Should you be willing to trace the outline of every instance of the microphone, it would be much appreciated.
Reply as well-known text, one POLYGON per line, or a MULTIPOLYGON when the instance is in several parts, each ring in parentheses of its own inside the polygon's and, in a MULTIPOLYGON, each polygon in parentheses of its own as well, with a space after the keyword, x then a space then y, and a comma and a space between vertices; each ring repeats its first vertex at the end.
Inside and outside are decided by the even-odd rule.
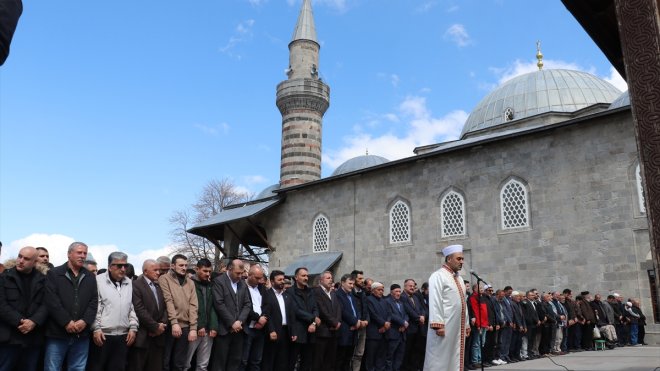
POLYGON ((488 284, 485 280, 481 279, 475 271, 471 270, 470 269, 470 274, 474 276, 474 277, 478 279, 477 280, 482 282, 486 284, 488 284))

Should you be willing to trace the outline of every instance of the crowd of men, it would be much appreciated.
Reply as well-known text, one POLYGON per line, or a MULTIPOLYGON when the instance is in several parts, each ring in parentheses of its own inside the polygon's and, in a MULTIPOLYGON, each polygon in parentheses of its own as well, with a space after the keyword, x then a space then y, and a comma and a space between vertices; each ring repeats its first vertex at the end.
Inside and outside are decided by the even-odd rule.
MULTIPOLYGON (((329 270, 318 275, 318 284, 310 285, 308 268, 299 267, 291 278, 276 269, 267 277, 262 266, 233 259, 221 272, 215 272, 209 259, 200 259, 192 272, 184 255, 147 260, 142 264, 142 275, 133 279, 127 272, 129 265, 126 253, 114 252, 108 256, 108 268, 104 272, 89 264, 86 244, 74 241, 68 248, 68 262, 56 267, 49 265, 46 248, 23 247, 12 266, 7 265, 0 277, 0 370, 110 370, 257 370, 300 371, 423 370, 427 336, 444 336, 444 324, 429 322, 429 285, 425 282, 419 289, 414 279, 391 285, 386 296, 384 284, 365 277, 360 270, 343 275, 336 281, 329 270)), ((541 294, 531 289, 524 295, 507 287, 494 293, 492 287, 475 285, 465 296, 471 330, 467 341, 465 362, 468 369, 520 361, 545 355, 593 349, 594 327, 610 348, 619 345, 643 343, 644 317, 637 302, 624 303, 618 294, 610 295, 605 302, 584 292, 574 300, 571 291, 541 294)), ((457 272, 462 264, 461 260, 453 269, 457 272)))
POLYGON ((486 367, 514 362, 519 362, 544 356, 553 356, 576 352, 593 350, 602 342, 602 348, 612 349, 616 347, 644 345, 644 333, 645 317, 640 308, 640 302, 636 299, 623 300, 621 294, 613 293, 603 300, 600 294, 591 295, 588 291, 583 291, 574 298, 572 290, 568 290, 540 293, 535 288, 524 292, 515 291, 509 286, 496 290, 489 285, 474 284, 470 293, 468 306, 471 330, 471 341, 465 361, 467 369, 478 369, 482 364, 486 367))

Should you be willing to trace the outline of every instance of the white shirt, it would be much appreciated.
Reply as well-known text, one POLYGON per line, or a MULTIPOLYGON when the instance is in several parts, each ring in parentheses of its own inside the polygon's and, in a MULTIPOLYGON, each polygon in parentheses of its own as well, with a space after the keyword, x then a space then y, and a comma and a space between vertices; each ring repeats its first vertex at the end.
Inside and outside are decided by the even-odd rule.
POLYGON ((231 279, 231 277, 227 271, 227 275, 230 280, 230 282, 232 286, 233 290, 236 295, 237 292, 237 288, 238 282, 239 281, 235 282, 231 279))
POLYGON ((284 296, 283 297, 284 290, 281 291, 283 292, 278 292, 277 290, 273 289, 274 293, 279 305, 282 316, 282 324, 283 326, 287 325, 287 319, 285 307, 284 296))
MULTIPOLYGON (((248 284, 248 288, 252 301, 252 310, 261 316, 262 312, 261 314, 262 297, 259 291, 258 286, 252 287, 248 284)), ((250 326, 248 327, 253 328, 256 322, 257 321, 251 321, 250 326)))

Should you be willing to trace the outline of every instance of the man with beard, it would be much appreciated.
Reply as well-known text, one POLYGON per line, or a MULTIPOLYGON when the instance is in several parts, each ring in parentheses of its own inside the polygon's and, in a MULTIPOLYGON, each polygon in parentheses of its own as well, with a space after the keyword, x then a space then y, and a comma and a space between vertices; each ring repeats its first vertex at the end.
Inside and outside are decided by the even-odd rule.
POLYGON ((84 370, 88 359, 90 327, 96 318, 98 301, 97 282, 94 276, 83 267, 87 254, 88 249, 87 245, 81 242, 72 242, 67 251, 68 261, 62 265, 49 270, 47 276, 47 301, 49 312, 49 319, 46 331, 46 345, 44 365, 44 369, 50 371, 60 371, 64 360, 67 360, 68 370, 84 370))
POLYGON ((127 254, 120 252, 113 252, 108 257, 108 272, 96 276, 98 291, 98 307, 96 320, 92 326, 93 334, 93 343, 90 350, 90 360, 88 368, 92 371, 115 370, 121 371, 125 369, 128 352, 128 347, 133 345, 138 327, 138 320, 132 304, 132 280, 126 276, 127 260, 127 254))
POLYGON ((589 291, 582 291, 580 297, 581 295, 582 300, 578 300, 578 304, 579 310, 583 318, 582 331, 581 330, 582 336, 581 345, 584 350, 593 350, 593 329, 596 323, 596 319, 595 314, 590 304, 591 299, 589 291))
POLYGON ((294 314, 294 318, 291 330, 293 344, 290 354, 289 370, 294 370, 300 355, 300 362, 297 370, 304 371, 310 371, 312 368, 312 364, 314 345, 314 334, 321 321, 316 301, 311 289, 308 286, 308 269, 304 267, 300 267, 295 270, 294 285, 287 290, 288 295, 292 298, 292 307, 294 314))
POLYGON ((189 344, 187 354, 187 359, 186 363, 187 367, 192 367, 191 363, 196 353, 196 364, 193 369, 201 371, 206 371, 209 363, 213 342, 218 332, 218 321, 216 312, 214 309, 211 280, 212 264, 207 258, 198 259, 196 266, 196 273, 190 278, 194 282, 198 304, 197 329, 197 339, 189 344))
POLYGON ((263 299, 264 313, 268 319, 266 326, 266 338, 262 363, 262 367, 263 371, 289 371, 289 351, 292 339, 290 332, 293 321, 293 310, 290 296, 284 289, 285 273, 278 270, 273 270, 270 275, 271 289, 266 290, 263 299))
POLYGON ((362 271, 354 270, 351 274, 353 277, 355 282, 353 292, 354 301, 359 319, 361 323, 357 331, 357 338, 354 352, 351 363, 351 367, 352 371, 360 371, 365 350, 366 340, 366 330, 369 320, 369 314, 366 299, 367 297, 366 282, 362 271))
POLYGON ((464 261, 462 245, 451 245, 442 250, 446 263, 438 270, 432 274, 429 280, 429 322, 431 330, 427 338, 424 371, 461 370, 464 363, 465 337, 469 335, 470 331, 468 324, 468 314, 465 295, 466 291, 464 283, 458 272, 462 269, 464 261))
POLYGON ((166 333, 166 341, 163 370, 167 371, 171 369, 182 371, 187 369, 187 356, 189 343, 196 341, 197 337, 198 303, 194 282, 188 278, 186 273, 187 265, 187 257, 178 253, 172 257, 170 271, 159 277, 159 283, 162 290, 167 311, 168 319, 171 330, 166 333))
POLYGON ((7 269, 0 277, 0 369, 12 370, 20 360, 20 369, 27 371, 36 371, 38 367, 38 362, 41 357, 41 348, 44 339, 43 328, 48 315, 45 299, 46 287, 46 277, 34 268, 38 264, 37 249, 28 246, 20 250, 14 267, 7 269))
POLYGON ((212 365, 213 369, 234 371, 239 368, 243 354, 244 334, 243 327, 248 325, 247 321, 251 308, 250 296, 246 283, 241 280, 246 268, 244 262, 238 259, 233 259, 229 265, 227 272, 216 277, 213 282, 214 307, 217 312, 219 322, 218 335, 215 340, 212 365))

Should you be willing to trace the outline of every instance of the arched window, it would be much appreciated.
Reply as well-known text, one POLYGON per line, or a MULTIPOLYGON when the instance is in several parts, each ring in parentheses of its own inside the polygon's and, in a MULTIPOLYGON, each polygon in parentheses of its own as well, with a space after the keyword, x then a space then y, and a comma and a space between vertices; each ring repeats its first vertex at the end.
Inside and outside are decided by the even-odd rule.
POLYGON ((329 222, 327 218, 323 215, 319 215, 313 222, 313 252, 325 252, 329 250, 329 222))
POLYGON ((448 237, 461 236, 465 235, 465 204, 463 196, 454 191, 450 191, 441 199, 441 237, 448 237))
POLYGON ((399 199, 391 208, 389 213, 390 225, 390 243, 396 243, 409 242, 411 241, 410 228, 410 210, 408 205, 399 199))
POLYGON ((528 192, 526 186, 518 180, 511 179, 501 188, 500 195, 501 223, 503 229, 512 229, 524 227, 529 227, 529 215, 528 192))
POLYGON ((640 165, 638 164, 635 171, 636 177, 636 181, 638 200, 640 213, 644 213, 646 212, 645 205, 645 201, 643 183, 642 181, 640 165))

